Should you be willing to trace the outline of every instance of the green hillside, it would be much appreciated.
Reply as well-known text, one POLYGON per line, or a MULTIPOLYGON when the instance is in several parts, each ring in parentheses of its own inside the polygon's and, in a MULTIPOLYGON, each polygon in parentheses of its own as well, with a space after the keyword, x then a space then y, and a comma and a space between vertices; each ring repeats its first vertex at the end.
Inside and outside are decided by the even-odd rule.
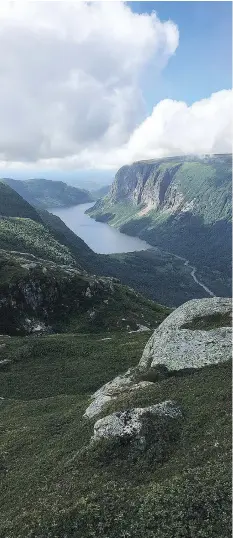
POLYGON ((13 217, 0 219, 0 249, 19 251, 25 253, 29 253, 39 257, 53 261, 58 263, 62 263, 74 265, 75 261, 67 247, 58 242, 44 225, 31 219, 19 218, 20 217, 14 218, 13 217))
MULTIPOLYGON (((122 285, 116 279, 95 276, 99 263, 95 266, 96 257, 83 241, 70 231, 60 219, 43 210, 39 214, 31 208, 39 222, 30 218, 2 216, 0 220, 0 312, 1 316, 0 332, 14 334, 29 334, 33 332, 98 331, 113 329, 124 331, 137 330, 141 324, 153 328, 169 313, 169 309, 156 304, 122 285)), ((22 216, 24 205, 30 211, 30 205, 6 185, 1 183, 3 192, 7 192, 8 200, 7 212, 14 212, 14 200, 17 200, 18 211, 22 216), (13 210, 8 209, 11 205, 13 199, 13 210)), ((6 211, 2 205, 2 212, 6 211)))
MULTIPOLYGON (((94 420, 83 417, 92 394, 104 384, 128 369, 137 366, 145 346, 154 329, 167 317, 171 310, 140 295, 137 290, 163 298, 173 304, 190 294, 199 295, 189 267, 169 253, 155 249, 143 252, 109 256, 97 255, 58 218, 44 210, 35 210, 8 186, 0 183, 1 205, 0 232, 0 403, 1 424, 0 455, 1 493, 0 538, 230 538, 231 504, 229 495, 231 484, 231 366, 228 362, 195 370, 170 371, 167 377, 158 372, 150 385, 137 385, 136 389, 112 394, 111 401, 105 400, 104 414, 151 405, 168 400, 176 402, 182 409, 183 417, 170 430, 164 429, 165 448, 161 445, 157 429, 145 424, 145 434, 150 440, 149 448, 129 451, 129 441, 92 443, 94 420), (107 276, 119 275, 122 281, 133 286, 134 290, 107 276)), ((209 329, 209 317, 199 320, 202 330, 209 329)), ((212 315, 211 328, 219 327, 219 317, 212 315)), ((139 380, 148 380, 148 372, 143 372, 139 380)))
MULTIPOLYGON (((91 274, 113 277, 120 279, 121 283, 129 286, 149 299, 171 307, 177 306, 192 298, 201 298, 209 295, 192 279, 190 267, 184 265, 184 261, 180 260, 167 252, 157 248, 146 251, 113 255, 104 255, 96 254, 78 237, 67 227, 61 219, 45 210, 40 209, 36 211, 31 207, 11 189, 1 183, 3 190, 7 192, 8 198, 7 204, 2 204, 2 211, 13 213, 14 202, 16 197, 20 215, 25 215, 25 205, 27 210, 26 214, 32 215, 33 219, 3 217, 0 221, 0 248, 7 250, 14 250, 62 264, 70 264, 91 274)), ((231 278, 207 267, 203 267, 197 272, 201 279, 218 295, 227 296, 231 295, 231 278)))
POLYGON ((205 368, 187 376, 169 378, 112 403, 109 411, 147 405, 169 398, 178 402, 186 412, 181 436, 171 449, 171 453, 162 463, 155 465, 149 454, 136 461, 116 459, 101 446, 96 450, 88 446, 93 432, 93 422, 82 418, 91 393, 117 374, 137 364, 148 338, 147 334, 125 334, 119 338, 114 332, 101 335, 54 335, 43 337, 0 339, 2 359, 13 361, 1 371, 1 443, 1 502, 0 535, 9 538, 150 538, 230 538, 231 505, 229 494, 231 479, 231 368, 229 364, 205 368))
POLYGON ((42 222, 38 214, 35 209, 16 192, 11 188, 7 185, 0 181, 0 216, 15 217, 30 218, 37 222, 42 222))
POLYGON ((22 181, 9 178, 4 179, 3 181, 13 189, 32 205, 42 208, 61 207, 70 206, 89 202, 93 199, 91 195, 88 191, 71 186, 61 181, 56 181, 44 179, 31 179, 22 181))

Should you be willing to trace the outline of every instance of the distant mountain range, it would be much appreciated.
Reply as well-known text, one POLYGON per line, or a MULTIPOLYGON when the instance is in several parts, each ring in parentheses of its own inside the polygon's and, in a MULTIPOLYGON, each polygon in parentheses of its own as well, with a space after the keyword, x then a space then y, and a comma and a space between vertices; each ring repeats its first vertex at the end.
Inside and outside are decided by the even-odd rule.
POLYGON ((40 179, 17 180, 9 178, 5 178, 1 180, 13 189, 28 202, 34 206, 42 208, 65 207, 90 202, 94 200, 92 196, 88 191, 71 186, 61 181, 55 181, 41 178, 40 179))

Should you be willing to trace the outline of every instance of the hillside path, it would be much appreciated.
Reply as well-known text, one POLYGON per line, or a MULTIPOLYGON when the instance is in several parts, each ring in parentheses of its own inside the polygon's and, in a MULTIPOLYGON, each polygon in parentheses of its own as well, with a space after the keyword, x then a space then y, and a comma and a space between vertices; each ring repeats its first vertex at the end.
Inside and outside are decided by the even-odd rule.
POLYGON ((191 273, 190 273, 194 281, 200 286, 212 297, 216 297, 216 296, 202 281, 197 278, 196 273, 196 267, 192 266, 189 262, 189 261, 182 257, 176 255, 174 256, 184 261, 184 265, 190 268, 191 269, 191 273))

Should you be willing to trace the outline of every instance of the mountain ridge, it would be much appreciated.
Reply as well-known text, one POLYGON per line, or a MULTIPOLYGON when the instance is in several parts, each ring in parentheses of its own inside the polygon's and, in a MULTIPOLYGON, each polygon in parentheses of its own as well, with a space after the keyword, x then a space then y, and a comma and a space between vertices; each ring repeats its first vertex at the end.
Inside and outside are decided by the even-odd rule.
POLYGON ((58 181, 39 178, 24 180, 17 180, 10 178, 6 178, 1 180, 2 181, 13 189, 27 201, 32 205, 44 209, 52 207, 65 207, 83 203, 91 202, 93 199, 92 195, 86 190, 71 186, 62 181, 58 181))
POLYGON ((87 212, 92 217, 118 227, 122 232, 140 237, 152 245, 163 249, 187 259, 200 270, 207 268, 218 272, 228 279, 231 274, 231 170, 232 158, 231 154, 207 156, 203 158, 187 157, 160 159, 153 161, 143 161, 122 167, 117 173, 108 196, 97 202, 94 207, 90 208, 87 212))

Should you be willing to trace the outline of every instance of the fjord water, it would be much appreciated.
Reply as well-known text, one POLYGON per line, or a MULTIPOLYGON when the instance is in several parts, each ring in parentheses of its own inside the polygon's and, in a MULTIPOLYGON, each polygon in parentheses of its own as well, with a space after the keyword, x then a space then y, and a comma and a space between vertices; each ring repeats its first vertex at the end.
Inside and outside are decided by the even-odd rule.
POLYGON ((129 236, 110 226, 106 223, 97 222, 86 214, 84 212, 95 204, 92 203, 87 203, 70 207, 62 208, 53 208, 48 211, 61 218, 66 225, 78 236, 84 240, 85 242, 94 252, 104 254, 129 252, 145 250, 152 247, 148 243, 138 238, 129 236))

